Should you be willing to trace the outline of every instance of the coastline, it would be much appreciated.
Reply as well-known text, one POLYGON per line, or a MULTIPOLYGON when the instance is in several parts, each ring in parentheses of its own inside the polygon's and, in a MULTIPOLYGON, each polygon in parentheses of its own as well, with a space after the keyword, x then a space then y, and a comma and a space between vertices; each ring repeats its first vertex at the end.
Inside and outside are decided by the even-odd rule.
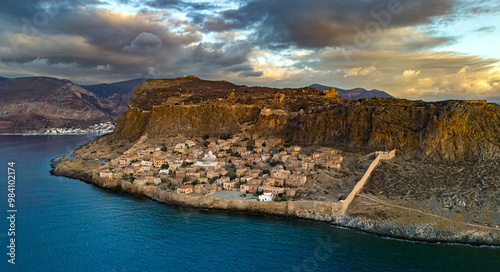
MULTIPOLYGON (((53 159, 51 163, 52 169, 50 173, 56 176, 62 176, 80 180, 106 190, 111 190, 126 194, 145 197, 161 203, 198 209, 206 209, 221 210, 253 214, 261 214, 328 222, 335 226, 352 229, 362 232, 384 237, 413 241, 436 243, 461 244, 479 246, 500 246, 500 231, 486 231, 480 228, 455 226, 452 229, 424 222, 417 224, 400 225, 388 220, 377 220, 349 215, 341 215, 341 205, 331 202, 306 200, 279 202, 260 202, 241 200, 216 198, 210 196, 186 195, 160 189, 156 186, 131 184, 125 181, 102 179, 93 175, 89 169, 83 169, 74 170, 61 167, 62 156, 53 159)), ((80 161, 79 163, 84 164, 89 162, 80 161)))
POLYGON ((83 135, 100 136, 105 134, 87 133, 60 133, 56 134, 46 133, 0 133, 0 136, 15 136, 13 135, 22 136, 66 136, 83 135))

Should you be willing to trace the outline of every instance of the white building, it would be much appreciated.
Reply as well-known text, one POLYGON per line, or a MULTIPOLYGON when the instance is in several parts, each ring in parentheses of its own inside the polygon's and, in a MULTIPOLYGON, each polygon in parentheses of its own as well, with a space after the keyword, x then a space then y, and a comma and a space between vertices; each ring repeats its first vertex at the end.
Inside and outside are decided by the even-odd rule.
POLYGON ((141 165, 148 166, 152 166, 153 162, 151 161, 143 161, 145 160, 141 161, 141 165))
POLYGON ((263 194, 259 195, 259 201, 272 201, 275 196, 271 191, 266 190, 263 194))

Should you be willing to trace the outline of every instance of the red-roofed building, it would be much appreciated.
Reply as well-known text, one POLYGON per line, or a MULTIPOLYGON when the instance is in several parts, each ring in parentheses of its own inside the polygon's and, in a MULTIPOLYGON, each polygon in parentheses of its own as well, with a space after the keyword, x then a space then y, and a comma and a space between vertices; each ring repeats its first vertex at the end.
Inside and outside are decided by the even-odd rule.
POLYGON ((182 194, 188 194, 193 192, 193 185, 183 185, 185 186, 180 186, 182 187, 177 188, 177 193, 182 194))

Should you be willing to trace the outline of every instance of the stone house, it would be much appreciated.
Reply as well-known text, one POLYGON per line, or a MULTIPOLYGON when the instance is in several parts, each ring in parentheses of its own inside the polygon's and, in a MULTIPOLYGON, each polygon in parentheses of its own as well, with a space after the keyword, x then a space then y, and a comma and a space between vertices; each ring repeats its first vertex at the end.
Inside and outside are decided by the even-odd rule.
POLYGON ((285 192, 285 188, 276 187, 272 186, 259 186, 258 190, 261 191, 259 190, 265 191, 269 191, 276 195, 280 194, 285 192))
POLYGON ((305 183, 307 181, 307 177, 304 175, 300 175, 292 174, 288 180, 287 178, 287 186, 298 187, 302 187, 305 183))
POLYGON ((248 184, 243 184, 240 186, 240 190, 241 192, 256 193, 260 185, 259 183, 246 183, 248 184))
POLYGON ((217 184, 220 185, 221 185, 227 182, 230 182, 230 178, 226 176, 224 176, 222 177, 217 180, 217 184))
POLYGON ((113 174, 109 168, 105 169, 102 169, 99 174, 99 176, 103 178, 107 178, 112 179, 114 175, 113 174))
POLYGON ((152 158, 152 163, 154 167, 159 167, 165 163, 165 159, 163 158, 154 158, 153 160, 152 158))
POLYGON ((296 193, 295 189, 294 189, 289 188, 285 190, 285 192, 287 195, 288 196, 295 196, 296 194, 296 193))
POLYGON ((226 190, 233 190, 231 189, 235 188, 236 182, 234 181, 230 181, 228 182, 224 182, 223 185, 223 189, 226 190))
POLYGON ((236 171, 237 176, 242 176, 251 168, 246 167, 244 168, 237 168, 236 171))
POLYGON ((177 193, 182 194, 188 194, 193 193, 193 185, 184 185, 178 188, 177 189, 177 193))
POLYGON ((180 153, 184 153, 186 150, 186 145, 183 143, 179 143, 175 145, 174 150, 176 152, 180 153))
POLYGON ((283 166, 279 165, 280 166, 277 166, 271 170, 271 177, 277 178, 286 179, 290 177, 291 173, 289 170, 284 170, 283 166))

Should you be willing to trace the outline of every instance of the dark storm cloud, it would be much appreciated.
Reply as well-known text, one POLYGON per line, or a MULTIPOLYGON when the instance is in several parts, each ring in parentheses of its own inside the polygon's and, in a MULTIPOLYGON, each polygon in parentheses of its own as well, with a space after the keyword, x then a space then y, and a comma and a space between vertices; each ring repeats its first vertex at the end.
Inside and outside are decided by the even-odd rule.
POLYGON ((245 42, 235 42, 230 44, 210 43, 201 43, 194 47, 181 59, 176 62, 176 64, 193 64, 203 68, 206 71, 228 67, 240 65, 248 61, 248 56, 252 49, 252 45, 245 42))
POLYGON ((259 77, 263 75, 263 72, 261 71, 244 71, 239 74, 239 77, 259 77))
POLYGON ((248 71, 252 71, 254 70, 253 67, 247 64, 237 64, 239 65, 234 65, 229 67, 225 69, 228 72, 235 72, 248 71))
POLYGON ((361 0, 343 1, 328 1, 314 0, 310 1, 294 0, 285 1, 254 0, 247 3, 237 10, 230 10, 223 12, 216 25, 230 25, 236 29, 258 28, 256 42, 260 42, 270 46, 281 46, 286 47, 292 44, 299 47, 312 48, 318 48, 328 46, 340 46, 344 43, 353 43, 357 32, 374 31, 378 29, 412 26, 432 22, 434 17, 445 14, 452 10, 452 0, 431 0, 413 1, 409 0, 393 1, 378 0, 370 1, 361 0))
POLYGON ((233 29, 234 27, 232 24, 219 18, 211 17, 210 16, 203 24, 203 30, 207 31, 211 31, 218 32, 227 31, 233 29))
POLYGON ((251 65, 245 64, 237 64, 239 65, 234 65, 229 67, 224 70, 227 72, 235 72, 233 73, 240 72, 237 77, 259 77, 263 75, 263 72, 261 71, 255 71, 253 67, 251 65))
MULTIPOLYGON (((300 81, 300 86, 334 77, 340 81, 348 76, 368 86, 376 81, 394 85, 381 86, 389 90, 417 84, 441 87, 436 79, 432 84, 427 78, 438 78, 457 73, 457 78, 450 77, 448 81, 472 85, 460 78, 457 72, 467 65, 466 73, 486 74, 491 63, 478 58, 468 58, 457 55, 444 56, 426 51, 455 42, 454 32, 439 34, 432 30, 440 27, 437 22, 450 21, 465 14, 490 13, 495 10, 494 0, 412 0, 389 1, 375 0, 288 0, 254 0, 238 2, 221 1, 192 3, 187 0, 116 0, 111 2, 75 0, 31 0, 23 1, 3 0, 0 11, 0 68, 4 74, 45 75, 68 78, 79 81, 114 81, 139 77, 169 77, 192 74, 205 78, 234 80, 251 85, 257 83, 267 85, 282 79, 281 86, 300 81), (356 38, 361 34, 369 34, 369 47, 356 46, 356 38), (405 75, 414 75, 412 82, 401 83, 405 75), (391 4, 398 2, 403 6, 391 4)), ((494 29, 483 27, 477 32, 486 33, 494 29)))
POLYGON ((192 3, 187 1, 171 0, 150 0, 152 1, 147 1, 146 4, 150 7, 158 9, 162 9, 169 8, 181 10, 189 9, 198 10, 208 10, 216 7, 218 6, 208 1, 206 2, 198 2, 192 3))

